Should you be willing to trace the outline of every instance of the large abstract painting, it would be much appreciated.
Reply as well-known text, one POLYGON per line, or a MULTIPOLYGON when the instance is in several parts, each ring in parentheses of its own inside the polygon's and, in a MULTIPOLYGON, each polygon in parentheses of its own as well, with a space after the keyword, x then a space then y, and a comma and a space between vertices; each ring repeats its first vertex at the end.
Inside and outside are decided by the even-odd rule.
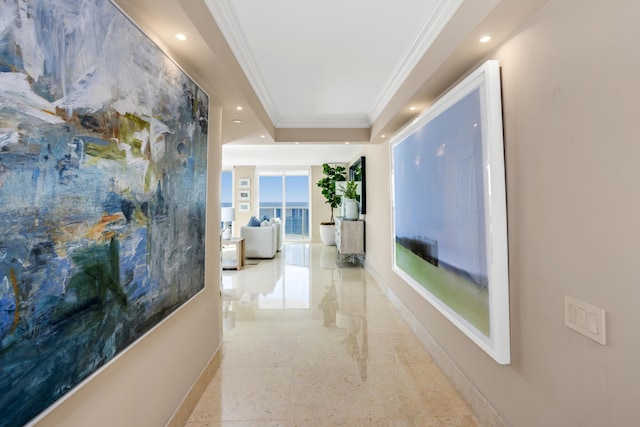
POLYGON ((0 0, 0 426, 22 426, 71 390, 204 288, 204 252, 208 103, 208 96, 113 4, 106 0, 0 0))
POLYGON ((393 238, 394 270, 451 321, 497 361, 502 364, 510 363, 508 274, 504 157, 503 148, 500 73, 497 61, 487 61, 395 136, 391 143, 393 207, 393 238))

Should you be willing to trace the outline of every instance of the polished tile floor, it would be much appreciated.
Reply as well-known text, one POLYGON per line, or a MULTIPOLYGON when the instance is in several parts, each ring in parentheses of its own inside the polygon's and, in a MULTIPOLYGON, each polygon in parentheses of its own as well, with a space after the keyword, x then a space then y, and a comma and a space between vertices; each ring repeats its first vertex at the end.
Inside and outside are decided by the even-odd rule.
POLYGON ((189 419, 187 426, 240 426, 244 427, 315 426, 478 426, 469 407, 452 387, 372 278, 359 262, 337 261, 335 248, 313 243, 287 243, 273 260, 250 261, 241 271, 223 271, 224 337, 221 366, 189 419))

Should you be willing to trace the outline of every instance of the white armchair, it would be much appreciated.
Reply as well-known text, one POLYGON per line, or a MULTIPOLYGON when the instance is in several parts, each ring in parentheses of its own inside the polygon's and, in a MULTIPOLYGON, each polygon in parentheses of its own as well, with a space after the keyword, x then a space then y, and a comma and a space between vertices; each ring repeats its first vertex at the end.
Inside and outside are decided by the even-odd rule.
POLYGON ((282 247, 282 230, 281 223, 282 225, 280 218, 271 218, 269 221, 270 224, 276 227, 276 249, 277 251, 281 251, 282 247))
POLYGON ((245 258, 273 258, 279 249, 278 244, 278 230, 280 229, 279 225, 271 224, 273 225, 250 227, 252 226, 242 226, 240 230, 240 234, 245 240, 245 258))

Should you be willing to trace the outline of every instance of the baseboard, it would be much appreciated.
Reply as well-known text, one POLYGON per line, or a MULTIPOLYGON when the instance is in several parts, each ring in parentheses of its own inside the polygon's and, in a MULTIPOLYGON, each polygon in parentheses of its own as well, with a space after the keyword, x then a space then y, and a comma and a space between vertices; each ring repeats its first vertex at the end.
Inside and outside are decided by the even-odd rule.
POLYGON ((204 368, 178 407, 174 412, 165 427, 183 427, 187 422, 194 409, 197 404, 220 367, 221 361, 221 346, 204 368))
POLYGON ((369 263, 365 260, 365 268, 373 278, 398 311, 401 316, 407 323, 435 362, 457 391, 469 404, 480 424, 489 427, 509 427, 506 423, 479 391, 469 380, 428 332, 411 311, 401 300, 369 263))

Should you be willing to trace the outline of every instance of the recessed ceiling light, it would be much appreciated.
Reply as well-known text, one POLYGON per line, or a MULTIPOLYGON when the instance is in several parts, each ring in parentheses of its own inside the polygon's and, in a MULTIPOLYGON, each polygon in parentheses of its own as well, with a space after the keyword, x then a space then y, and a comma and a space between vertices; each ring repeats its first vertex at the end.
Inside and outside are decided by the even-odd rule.
POLYGON ((484 36, 479 39, 479 42, 484 43, 486 43, 490 41, 491 40, 491 36, 487 35, 484 36))
POLYGON ((241 106, 237 106, 236 109, 238 111, 242 111, 243 109, 243 107, 241 106))
POLYGON ((260 135, 261 138, 266 138, 266 136, 264 135, 260 135))
POLYGON ((409 106, 409 110, 414 111, 416 110, 416 107, 415 106, 411 106, 410 108, 409 106))
POLYGON ((179 33, 174 36, 178 39, 178 40, 183 41, 187 40, 188 38, 185 34, 181 33, 179 33))
POLYGON ((239 124, 242 123, 242 120, 236 119, 232 121, 234 122, 233 123, 239 124))
POLYGON ((295 145, 299 145, 299 142, 295 142, 295 145))
POLYGON ((350 143, 351 142, 347 141, 346 140, 345 145, 349 145, 350 143))
POLYGON ((386 134, 382 134, 381 137, 382 138, 386 138, 386 134))

